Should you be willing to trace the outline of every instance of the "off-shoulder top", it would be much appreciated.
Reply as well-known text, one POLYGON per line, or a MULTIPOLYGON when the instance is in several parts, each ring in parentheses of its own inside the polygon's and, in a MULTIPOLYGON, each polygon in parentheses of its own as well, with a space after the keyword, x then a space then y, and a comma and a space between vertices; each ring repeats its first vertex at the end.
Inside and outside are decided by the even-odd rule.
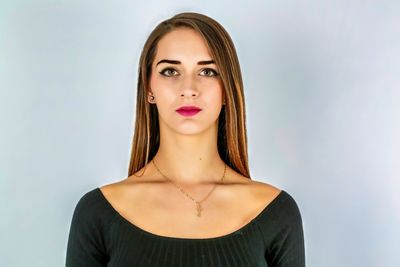
POLYGON ((225 235, 211 238, 183 238, 163 236, 152 233, 141 228, 130 222, 115 210, 105 197, 99 187, 86 193, 80 198, 75 207, 72 218, 67 245, 66 260, 66 267, 98 267, 102 266, 121 267, 160 267, 164 266, 183 267, 245 267, 305 267, 305 254, 302 219, 298 206, 292 196, 283 190, 258 214, 248 223, 237 230, 225 235))

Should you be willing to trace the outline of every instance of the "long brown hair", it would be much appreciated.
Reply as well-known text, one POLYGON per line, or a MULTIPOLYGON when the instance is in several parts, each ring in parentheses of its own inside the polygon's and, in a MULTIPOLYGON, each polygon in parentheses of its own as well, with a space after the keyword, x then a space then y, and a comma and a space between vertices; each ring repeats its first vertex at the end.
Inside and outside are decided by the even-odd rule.
POLYGON ((176 15, 158 24, 150 34, 144 45, 139 61, 137 89, 137 99, 134 136, 133 136, 128 176, 132 175, 145 166, 155 155, 159 147, 159 121, 157 107, 147 102, 148 87, 151 74, 151 67, 155 57, 158 41, 166 34, 180 27, 185 27, 193 29, 203 37, 218 68, 223 84, 225 101, 218 119, 218 136, 217 142, 219 155, 226 164, 242 175, 251 179, 248 164, 247 138, 246 125, 245 102, 241 72, 237 54, 233 43, 227 31, 215 20, 205 15, 193 12, 185 12, 176 15))

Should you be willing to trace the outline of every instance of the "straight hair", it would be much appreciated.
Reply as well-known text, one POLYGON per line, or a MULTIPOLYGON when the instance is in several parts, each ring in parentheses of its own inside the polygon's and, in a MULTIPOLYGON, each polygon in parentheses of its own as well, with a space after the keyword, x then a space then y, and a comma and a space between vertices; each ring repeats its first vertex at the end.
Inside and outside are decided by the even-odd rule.
POLYGON ((202 36, 218 68, 223 85, 223 93, 225 97, 225 103, 222 107, 218 120, 218 130, 217 143, 219 155, 223 161, 235 171, 250 179, 248 163, 248 157, 246 123, 245 102, 241 72, 238 57, 232 40, 228 33, 218 22, 206 15, 193 12, 183 12, 161 22, 153 29, 145 43, 140 57, 138 71, 136 110, 134 133, 132 141, 131 154, 128 172, 128 176, 133 175, 145 166, 155 155, 159 147, 160 137, 158 111, 156 106, 149 103, 147 97, 151 72, 151 67, 155 58, 158 43, 163 36, 176 29, 183 28, 189 28, 194 30, 202 36))

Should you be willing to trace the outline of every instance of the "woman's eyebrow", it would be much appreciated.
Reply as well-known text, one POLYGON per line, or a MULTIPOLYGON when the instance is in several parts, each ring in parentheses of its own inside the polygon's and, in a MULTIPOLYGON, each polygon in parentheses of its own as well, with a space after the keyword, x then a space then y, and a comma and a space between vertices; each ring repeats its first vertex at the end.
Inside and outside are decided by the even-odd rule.
MULTIPOLYGON (((159 64, 164 63, 177 64, 181 64, 181 61, 165 59, 163 59, 159 61, 156 65, 157 66, 159 64)), ((200 61, 196 64, 201 65, 215 64, 215 61, 213 60, 207 60, 203 61, 200 61)))

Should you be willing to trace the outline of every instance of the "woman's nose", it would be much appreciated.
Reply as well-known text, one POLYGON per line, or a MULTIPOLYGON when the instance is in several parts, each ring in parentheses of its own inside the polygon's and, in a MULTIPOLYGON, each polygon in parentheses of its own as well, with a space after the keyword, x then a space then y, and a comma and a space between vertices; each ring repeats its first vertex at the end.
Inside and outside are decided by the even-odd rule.
POLYGON ((185 77, 184 77, 181 84, 181 96, 195 96, 198 94, 197 89, 196 78, 189 75, 185 77))

